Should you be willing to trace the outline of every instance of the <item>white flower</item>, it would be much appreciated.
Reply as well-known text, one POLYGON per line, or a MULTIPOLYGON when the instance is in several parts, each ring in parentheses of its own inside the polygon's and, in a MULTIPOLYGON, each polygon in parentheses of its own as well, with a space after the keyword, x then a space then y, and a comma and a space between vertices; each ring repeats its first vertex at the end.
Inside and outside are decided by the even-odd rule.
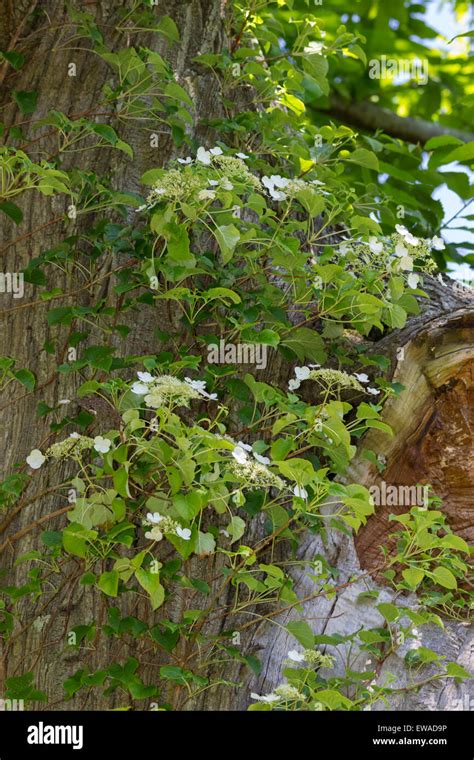
POLYGON ((210 200, 215 199, 216 195, 215 191, 211 190, 201 190, 198 194, 198 199, 201 200, 210 200))
POLYGON ((296 650, 292 650, 288 652, 288 659, 289 659, 295 662, 302 662, 306 659, 305 658, 304 654, 299 652, 296 650))
POLYGON ((419 275, 413 272, 408 275, 407 281, 410 288, 415 289, 417 288, 419 280, 419 275))
POLYGON ((272 693, 267 695, 259 695, 255 693, 252 692, 250 696, 253 700, 269 703, 273 702, 280 701, 280 697, 277 695, 272 693))
POLYGON ((405 256, 401 258, 399 263, 400 269, 407 271, 412 271, 413 267, 413 259, 409 256, 405 256))
POLYGON ((105 438, 101 436, 96 436, 94 439, 94 443, 93 447, 97 452, 106 454, 110 449, 112 445, 110 440, 105 438))
POLYGON ((271 177, 266 176, 262 177, 262 183, 267 189, 272 198, 276 200, 285 200, 287 196, 284 192, 281 192, 281 189, 287 186, 289 182, 289 180, 278 175, 271 175, 271 177), (279 190, 274 189, 279 187, 279 190))
POLYGON ((232 455, 236 461, 240 464, 244 464, 247 460, 248 456, 245 450, 239 445, 237 446, 236 446, 232 452, 232 455))
POLYGON ((186 165, 192 163, 192 158, 189 156, 184 159, 180 158, 178 158, 178 162, 181 164, 186 165))
POLYGON ((395 250, 395 254, 399 257, 403 257, 408 255, 408 250, 404 244, 400 241, 396 244, 395 250))
POLYGON ((232 214, 233 218, 241 218, 241 210, 239 206, 238 205, 234 205, 232 208, 232 214))
POLYGON ((223 152, 221 148, 217 146, 211 149, 210 148, 210 153, 214 156, 218 156, 223 154, 223 152))
POLYGON ((303 367, 296 366, 294 369, 295 375, 297 379, 301 381, 304 380, 308 379, 310 374, 310 368, 306 366, 301 366, 303 367))
POLYGON ((188 528, 182 528, 181 526, 177 526, 176 529, 176 534, 181 538, 186 541, 190 540, 191 536, 191 530, 188 528))
POLYGON ((406 236, 405 237, 406 242, 407 242, 413 246, 417 247, 420 243, 420 239, 414 236, 410 233, 408 232, 406 236))
POLYGON ((344 243, 339 246, 339 250, 340 254, 344 256, 345 255, 348 253, 349 249, 347 244, 345 243, 344 243))
POLYGON ((312 55, 316 54, 320 54, 324 47, 324 43, 316 41, 312 41, 304 48, 304 52, 309 54, 312 55))
POLYGON ((43 465, 46 460, 46 458, 39 449, 33 449, 30 453, 26 459, 27 464, 33 469, 39 469, 43 465))
POLYGON ((208 181, 209 185, 213 186, 217 186, 219 185, 219 181, 217 180, 213 180, 209 179, 208 181))
POLYGON ((205 381, 195 380, 186 377, 185 380, 192 388, 200 393, 202 393, 205 389, 206 383, 205 381))
POLYGON ((396 230, 404 239, 408 243, 416 247, 420 244, 420 239, 414 236, 402 225, 395 225, 396 230))
POLYGON ((284 188, 288 185, 289 181, 287 178, 284 178, 279 175, 271 175, 270 179, 276 187, 280 188, 284 188))
POLYGON ((69 438, 75 439, 79 439, 80 438, 80 434, 76 432, 74 432, 69 435, 69 438))
POLYGON ((221 181, 221 185, 222 189, 229 191, 231 191, 234 187, 234 185, 227 179, 229 178, 225 178, 221 181))
POLYGON ((306 490, 302 487, 300 487, 296 485, 293 490, 293 494, 297 497, 302 499, 306 499, 308 498, 308 494, 306 490))
POLYGON ((376 389, 377 388, 368 387, 366 390, 366 392, 372 395, 378 395, 380 394, 380 390, 376 389))
POLYGON ((60 405, 66 405, 70 403, 71 403, 70 399, 62 399, 58 401, 59 406, 60 405))
POLYGON ((256 460, 260 463, 266 465, 270 464, 271 460, 267 457, 261 455, 256 452, 253 452, 253 455, 256 460))
POLYGON ((155 541, 161 541, 163 537, 163 535, 159 528, 156 526, 151 529, 151 530, 146 532, 145 534, 145 538, 155 541))
POLYGON ((367 374, 363 373, 354 373, 354 375, 358 381, 362 383, 366 383, 369 382, 369 378, 368 378, 367 374))
POLYGON ((144 383, 149 383, 154 381, 155 377, 148 372, 137 372, 137 375, 140 381, 144 383))
POLYGON ((290 391, 291 391, 295 390, 299 388, 301 383, 300 382, 298 379, 290 379, 288 383, 288 387, 290 391))
POLYGON ((211 156, 210 152, 205 150, 205 148, 201 146, 198 149, 196 157, 197 161, 201 163, 206 165, 210 165, 211 161, 211 156))
POLYGON ((234 155, 242 160, 248 159, 250 157, 246 154, 241 152, 239 152, 234 155))
POLYGON ((164 519, 164 516, 158 513, 153 513, 149 512, 146 516, 147 521, 154 524, 158 524, 160 522, 164 519))
POLYGON ((189 378, 185 378, 185 382, 189 385, 202 396, 211 400, 217 400, 217 394, 213 393, 209 394, 205 389, 206 383, 205 381, 193 380, 189 378))
POLYGON ((376 237, 370 237, 369 240, 368 244, 370 249, 372 253, 377 254, 382 252, 383 248, 383 244, 380 240, 379 242, 376 237))
POLYGON ((148 394, 149 390, 148 386, 144 383, 142 383, 137 381, 132 385, 131 389, 134 394, 139 395, 143 395, 148 394))
POLYGON ((432 239, 431 241, 431 245, 434 249, 439 251, 445 249, 445 245, 443 239, 435 235, 432 239))
POLYGON ((397 224, 395 227, 396 231, 403 237, 405 237, 408 233, 408 231, 406 227, 402 225, 397 224))
POLYGON ((249 452, 253 451, 252 450, 252 446, 248 444, 241 441, 238 441, 237 446, 249 452))

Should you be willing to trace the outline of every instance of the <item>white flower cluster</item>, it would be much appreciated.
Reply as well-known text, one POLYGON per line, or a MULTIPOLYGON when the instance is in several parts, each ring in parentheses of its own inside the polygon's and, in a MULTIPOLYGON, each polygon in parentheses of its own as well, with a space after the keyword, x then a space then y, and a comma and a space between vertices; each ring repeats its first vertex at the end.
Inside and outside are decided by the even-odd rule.
POLYGON ((26 458, 27 464, 33 469, 40 469, 48 458, 59 459, 70 457, 74 458, 78 456, 86 450, 94 449, 97 453, 105 454, 109 451, 112 445, 112 441, 99 435, 93 438, 76 433, 72 433, 68 438, 51 445, 44 454, 38 449, 33 449, 26 458))
POLYGON ((164 534, 169 534, 174 535, 186 541, 189 541, 191 537, 191 530, 188 528, 184 528, 175 520, 168 516, 149 512, 151 513, 147 513, 146 519, 142 522, 145 526, 151 526, 151 529, 145 533, 145 538, 158 542, 163 539, 164 534))
POLYGON ((250 696, 254 700, 269 704, 281 702, 296 701, 304 701, 307 697, 295 687, 288 684, 281 684, 272 693, 265 695, 259 695, 252 692, 250 696))
POLYGON ((331 390, 335 388, 344 389, 351 389, 367 393, 371 395, 380 395, 380 390, 369 386, 365 388, 360 384, 369 382, 368 376, 364 373, 355 373, 351 375, 345 372, 339 370, 323 368, 319 369, 320 365, 309 364, 311 365, 294 368, 295 378, 290 379, 288 383, 289 390, 293 391, 299 388, 302 381, 309 379, 316 381, 326 389, 331 390))
POLYGON ((188 406, 190 400, 204 398, 212 400, 216 400, 218 395, 214 393, 210 394, 205 390, 206 382, 187 378, 183 381, 173 376, 168 375, 154 376, 147 372, 138 372, 137 375, 139 379, 132 384, 131 389, 134 394, 145 397, 144 400, 147 407, 156 409, 160 408, 171 401, 180 406, 188 406))
POLYGON ((300 663, 304 662, 315 668, 334 668, 334 656, 322 654, 319 650, 306 649, 302 652, 295 650, 288 651, 288 658, 291 662, 300 663))
POLYGON ((250 186, 254 189, 261 189, 261 182, 248 169, 244 161, 250 157, 240 151, 233 156, 224 155, 223 151, 218 145, 208 150, 200 145, 197 151, 195 161, 191 156, 176 159, 183 168, 174 168, 164 171, 160 179, 153 187, 147 198, 147 203, 139 207, 137 211, 153 207, 157 202, 166 198, 172 200, 184 200, 193 197, 200 201, 214 200, 220 190, 229 191, 234 190, 234 181, 250 186), (210 178, 207 172, 202 172, 202 168, 209 168, 213 174, 210 178))
POLYGON ((279 201, 283 201, 299 192, 299 191, 312 186, 319 186, 322 184, 319 180, 315 180, 308 182, 298 178, 292 179, 285 178, 280 175, 262 176, 262 184, 267 190, 272 199, 279 201))
POLYGON ((46 456, 55 459, 67 458, 69 456, 74 456, 92 448, 94 444, 94 439, 77 433, 72 433, 68 438, 53 444, 49 448, 46 452, 46 456))
POLYGON ((405 226, 397 224, 394 232, 389 238, 383 239, 371 236, 367 242, 357 241, 353 242, 345 241, 338 248, 339 255, 345 257, 350 272, 354 274, 365 270, 368 266, 385 269, 392 272, 408 272, 407 283, 410 288, 416 289, 420 281, 420 274, 413 271, 416 259, 421 272, 433 273, 436 269, 436 265, 431 256, 431 250, 442 251, 445 247, 443 240, 437 236, 431 238, 419 238, 413 235, 405 226))
POLYGON ((246 486, 263 487, 275 487, 281 490, 284 488, 284 481, 266 467, 270 462, 270 458, 264 457, 253 451, 251 446, 243 442, 239 442, 231 453, 235 461, 231 465, 230 470, 237 477, 244 480, 246 486), (251 452, 256 461, 252 460, 249 456, 247 452, 251 452))

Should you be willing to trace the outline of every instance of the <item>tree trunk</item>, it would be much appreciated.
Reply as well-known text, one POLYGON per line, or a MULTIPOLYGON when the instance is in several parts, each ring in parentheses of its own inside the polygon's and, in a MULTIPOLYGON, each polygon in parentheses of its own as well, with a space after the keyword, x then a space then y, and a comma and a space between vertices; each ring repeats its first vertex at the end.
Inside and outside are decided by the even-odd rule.
MULTIPOLYGON (((105 257, 95 278, 100 281, 71 298, 37 303, 33 286, 26 284, 24 304, 6 294, 2 295, 3 319, 1 354, 16 357, 16 368, 30 368, 38 377, 36 393, 22 393, 10 384, 2 404, 3 423, 1 435, 2 477, 10 474, 15 463, 23 462, 31 449, 52 442, 49 426, 35 415, 39 400, 54 408, 60 399, 72 399, 71 414, 77 413, 76 390, 81 381, 76 375, 59 375, 56 367, 65 360, 69 334, 63 330, 61 355, 49 355, 42 346, 58 333, 45 322, 48 307, 71 304, 94 305, 102 298, 114 304, 112 270, 126 263, 130 256, 112 255, 105 257)), ((77 584, 82 571, 73 563, 67 581, 50 592, 46 601, 32 609, 31 596, 21 604, 20 619, 8 644, 4 644, 0 667, 0 694, 4 694, 4 679, 33 670, 40 673, 37 686, 49 695, 49 708, 72 709, 111 707, 111 700, 94 693, 65 703, 62 683, 81 666, 94 670, 117 659, 124 661, 128 653, 109 641, 97 647, 95 641, 86 656, 70 653, 57 657, 68 644, 67 636, 72 627, 94 620, 99 624, 106 622, 106 602, 77 584), (43 617, 41 630, 30 625, 37 616, 43 617)), ((3 29, 11 31, 1 46, 15 48, 19 39, 29 62, 24 70, 5 77, 4 103, 10 102, 12 90, 39 92, 35 120, 44 117, 52 108, 70 115, 93 114, 104 86, 111 78, 111 69, 100 59, 70 40, 72 32, 65 4, 52 1, 11 5, 3 29), (75 62, 78 76, 68 77, 68 63, 75 62)), ((177 80, 192 94, 194 109, 193 135, 207 144, 212 138, 206 120, 222 115, 220 92, 215 76, 192 60, 199 54, 216 52, 222 47, 227 3, 220 0, 165 0, 155 7, 157 21, 165 14, 174 18, 180 33, 180 43, 172 48, 159 34, 141 33, 139 43, 164 54, 171 63, 177 80)), ((62 197, 45 197, 28 190, 18 202, 24 214, 19 235, 11 223, 5 223, 0 234, 0 246, 6 272, 20 272, 34 256, 59 244, 66 236, 79 233, 91 221, 66 222, 67 201, 62 197)), ((15 566, 16 557, 38 547, 38 530, 30 530, 33 524, 68 504, 48 492, 66 473, 56 471, 53 480, 38 470, 21 503, 12 508, 0 524, 2 560, 10 586, 27 582, 28 562, 15 566), (32 495, 44 492, 44 497, 31 503, 32 495)), ((148 124, 119 129, 123 138, 131 144, 134 151, 133 161, 106 148, 81 154, 81 169, 93 168, 99 176, 111 173, 118 190, 139 191, 139 179, 145 170, 165 164, 172 156, 173 142, 169 133, 159 134, 158 147, 151 147, 150 135, 157 127, 152 119, 148 124)), ((174 316, 155 308, 127 316, 131 331, 121 346, 120 354, 150 354, 161 349, 153 333, 159 325, 164 330, 174 316)), ((130 34, 114 30, 122 9, 130 6, 125 0, 103 1, 88 9, 96 14, 97 23, 110 31, 104 43, 113 51, 130 44, 130 34)), ((53 270, 54 284, 66 293, 80 289, 82 281, 71 282, 57 269, 53 270)), ((45 128, 41 128, 41 158, 57 150, 45 128)), ((37 524, 43 531, 64 527, 65 515, 37 524)), ((157 681, 156 664, 144 667, 144 682, 157 681)), ((5 124, 11 128, 17 116, 14 106, 7 106, 5 124)), ((28 122, 23 127, 26 140, 39 138, 28 122)), ((66 169, 78 164, 74 153, 62 164, 66 169)))
MULTIPOLYGON (((405 328, 389 335, 374 344, 373 352, 392 358, 392 379, 406 387, 402 394, 386 402, 382 418, 393 428, 393 438, 377 430, 371 430, 360 443, 345 480, 367 486, 380 485, 382 477, 387 485, 412 487, 417 484, 431 484, 436 495, 443 498, 443 510, 453 531, 469 542, 473 536, 472 500, 474 444, 472 430, 474 407, 474 290, 449 281, 444 284, 430 278, 425 287, 430 296, 419 317, 411 319, 405 328), (374 451, 387 463, 382 475, 360 454, 364 448, 374 451)), ((323 596, 307 601, 304 614, 316 634, 348 634, 363 628, 383 625, 383 619, 372 602, 359 603, 358 596, 363 592, 377 589, 380 593, 376 603, 400 601, 400 596, 388 588, 376 571, 383 561, 382 547, 392 550, 396 540, 387 540, 395 526, 389 523, 389 513, 402 514, 418 504, 411 500, 412 490, 406 502, 398 506, 379 506, 352 541, 338 531, 330 530, 326 546, 319 537, 309 536, 299 546, 298 559, 308 560, 321 555, 340 571, 337 582, 338 591, 330 601, 323 596)), ((390 672, 396 676, 393 688, 400 689, 389 709, 402 710, 471 710, 474 688, 471 680, 457 686, 452 678, 413 691, 404 658, 411 645, 408 640, 384 661, 377 674, 377 684, 381 685, 390 672)), ((281 681, 282 663, 295 641, 283 626, 302 615, 289 611, 275 618, 276 625, 254 633, 249 645, 253 651, 260 651, 264 664, 262 677, 251 684, 252 690, 268 693, 281 681)), ((468 614, 464 620, 444 619, 445 631, 434 625, 425 625, 420 630, 422 645, 472 671, 474 664, 474 633, 468 614)), ((295 573, 295 590, 301 598, 310 597, 315 590, 304 571, 295 573)), ((367 654, 362 652, 352 660, 352 668, 363 670, 367 654)), ((416 596, 410 595, 402 600, 406 606, 416 607, 416 596)), ((374 709, 387 709, 380 700, 374 709)), ((472 576, 465 581, 472 587, 472 576)))

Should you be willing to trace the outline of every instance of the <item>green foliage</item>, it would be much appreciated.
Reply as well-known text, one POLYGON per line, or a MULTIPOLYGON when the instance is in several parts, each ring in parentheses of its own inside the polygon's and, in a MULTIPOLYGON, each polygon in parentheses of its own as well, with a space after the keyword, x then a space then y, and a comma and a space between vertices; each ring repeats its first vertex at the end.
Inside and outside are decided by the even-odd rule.
MULTIPOLYGON (((53 493, 64 502, 58 530, 42 530, 40 546, 17 560, 28 564, 25 582, 17 587, 1 583, 0 631, 7 640, 12 634, 24 596, 34 603, 71 576, 108 614, 98 621, 83 621, 60 653, 84 654, 99 638, 120 639, 128 655, 93 673, 83 666, 64 681, 66 699, 100 688, 107 697, 116 691, 127 707, 153 698, 160 709, 180 708, 207 689, 239 685, 221 675, 232 660, 259 674, 260 659, 239 649, 239 636, 250 626, 272 622, 280 609, 297 614, 285 627, 305 651, 290 651, 283 673, 286 680, 272 695, 256 695, 251 709, 363 710, 397 692, 390 677, 378 684, 379 668, 408 640, 417 643, 406 655, 407 667, 416 674, 426 666, 436 669, 407 689, 444 678, 465 679, 470 674, 419 644, 415 626, 443 625, 440 615, 466 620, 473 601, 462 582, 469 571, 469 546, 451 531, 436 505, 392 517, 398 524, 396 553, 387 554, 381 570, 398 603, 378 602, 376 590, 364 591, 359 602, 375 606, 381 623, 346 635, 317 636, 306 618, 291 570, 301 563, 317 598, 334 599, 339 571, 323 559, 295 560, 298 543, 308 531, 326 540, 331 529, 352 537, 375 511, 368 489, 345 478, 363 436, 370 428, 392 435, 381 414, 386 399, 404 390, 386 378, 387 360, 369 350, 375 338, 404 326, 425 296, 422 279, 455 255, 438 236, 443 211, 431 192, 443 182, 469 197, 460 176, 440 171, 449 161, 471 162, 472 144, 437 137, 424 146, 430 157, 425 167, 422 150, 382 134, 364 135, 323 115, 331 91, 350 96, 356 74, 363 96, 428 110, 452 75, 429 53, 442 78, 424 98, 404 89, 395 95, 362 72, 380 44, 380 28, 372 15, 363 36, 354 21, 334 23, 343 2, 313 13, 304 2, 242 3, 236 0, 228 45, 221 53, 199 55, 194 63, 220 83, 224 116, 208 121, 216 145, 200 145, 195 138, 194 98, 177 80, 167 57, 136 43, 111 51, 91 14, 71 10, 71 22, 110 73, 96 111, 115 112, 113 124, 51 110, 33 126, 50 128, 57 139, 57 154, 32 161, 27 147, 17 148, 18 131, 0 151, 0 209, 10 222, 21 226, 23 213, 14 201, 27 191, 65 197, 70 222, 84 216, 87 222, 49 250, 37 250, 22 274, 35 290, 49 334, 43 352, 58 359, 55 379, 73 377, 81 406, 70 414, 67 399, 50 408, 32 368, 18 367, 14 357, 0 358, 1 389, 16 385, 23 395, 38 394, 38 415, 51 424, 48 443, 35 442, 26 464, 0 483, 1 509, 19 509, 46 496, 35 488, 36 469, 47 468, 53 493), (113 161, 136 161, 132 146, 121 137, 125 123, 139 126, 148 118, 173 142, 172 158, 142 174, 142 193, 114 190, 114 183, 87 165, 89 151, 112 151, 113 161), (210 362, 209 349, 222 343, 252 347, 281 369, 276 378, 248 370, 253 361, 210 362), (158 322, 155 345, 147 355, 127 354, 126 340, 136 313, 158 322), (110 293, 86 300, 79 295, 110 278, 110 293), (154 660, 155 683, 144 682, 140 670, 147 657, 154 660), (53 285, 57 268, 75 284, 68 293, 53 285), (235 106, 235 90, 250 93, 245 107, 235 106), (74 152, 85 158, 66 171, 74 152), (418 594, 415 606, 404 602, 409 592, 418 594), (137 611, 122 618, 122 602, 137 611)), ((156 32, 171 49, 181 38, 174 21, 138 4, 118 30, 156 32)), ((7 680, 7 695, 37 701, 46 698, 30 673, 7 680)), ((393 11, 404 30, 429 38, 429 32, 406 6, 393 11)), ((13 91, 20 117, 36 113, 35 92, 13 91)), ((20 52, 0 54, 14 70, 26 64, 20 52)), ((461 127, 471 104, 465 100, 461 114, 446 116, 448 124, 461 127)), ((403 54, 398 33, 389 33, 394 57, 403 54)))

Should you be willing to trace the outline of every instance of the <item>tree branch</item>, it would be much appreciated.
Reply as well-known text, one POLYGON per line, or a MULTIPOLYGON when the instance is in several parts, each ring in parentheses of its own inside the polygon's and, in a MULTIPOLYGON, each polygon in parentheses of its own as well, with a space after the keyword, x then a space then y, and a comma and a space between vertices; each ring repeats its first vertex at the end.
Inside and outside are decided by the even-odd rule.
POLYGON ((423 145, 430 139, 438 136, 449 135, 458 138, 464 142, 474 141, 474 134, 450 128, 421 119, 417 119, 409 117, 401 117, 389 110, 368 101, 357 102, 353 101, 348 101, 334 93, 331 97, 328 113, 343 122, 371 131, 379 129, 391 136, 412 143, 419 143, 423 145))

